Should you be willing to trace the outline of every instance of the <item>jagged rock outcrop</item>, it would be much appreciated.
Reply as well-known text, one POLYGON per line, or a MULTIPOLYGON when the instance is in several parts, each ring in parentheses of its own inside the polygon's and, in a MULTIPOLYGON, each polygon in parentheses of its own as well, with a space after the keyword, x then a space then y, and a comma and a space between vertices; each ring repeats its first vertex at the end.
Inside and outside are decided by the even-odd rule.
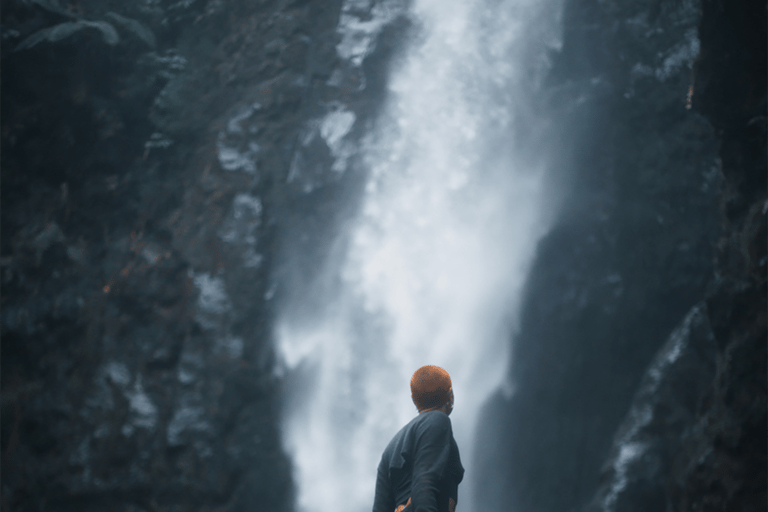
POLYGON ((501 471, 498 479, 480 479, 480 492, 491 506, 537 511, 592 510, 736 510, 765 501, 765 439, 765 388, 765 151, 765 72, 751 73, 764 68, 764 8, 753 2, 751 24, 734 14, 745 6, 715 2, 610 2, 566 1, 564 44, 551 73, 555 104, 562 109, 566 167, 572 169, 561 220, 539 245, 523 308, 520 332, 514 337, 512 363, 513 395, 497 397, 488 404, 488 434, 494 451, 480 454, 484 474, 501 471))
POLYGON ((348 215, 362 174, 354 171, 350 145, 380 102, 388 60, 407 26, 390 4, 331 1, 154 0, 117 6, 96 1, 12 0, 4 4, 2 26, 2 287, 2 510, 123 510, 127 511, 288 510, 293 507, 292 469, 279 435, 281 391, 272 342, 274 304, 289 300, 285 290, 292 280, 311 280, 326 254, 339 220, 348 215))
POLYGON ((160 1, 108 6, 101 2, 58 3, 52 0, 15 1, 3 4, 2 255, 2 510, 244 510, 256 507, 287 511, 292 505, 291 469, 278 435, 280 387, 272 372, 271 305, 276 292, 270 280, 278 240, 275 220, 298 193, 285 186, 297 137, 310 111, 322 100, 318 84, 325 84, 338 63, 336 29, 341 2, 160 1))
POLYGON ((692 310, 649 369, 614 444, 614 452, 604 471, 605 484, 598 490, 593 509, 611 511, 651 510, 753 511, 766 510, 766 472, 768 444, 765 433, 768 426, 766 326, 766 214, 768 210, 766 195, 766 57, 766 5, 762 2, 725 3, 706 0, 699 29, 702 49, 696 65, 693 106, 707 117, 719 133, 721 166, 724 183, 720 197, 721 223, 714 273, 702 304, 692 310))
POLYGON ((561 119, 563 202, 560 219, 539 244, 524 299, 519 332, 514 336, 511 366, 513 392, 510 397, 498 396, 487 405, 488 438, 494 450, 480 457, 482 474, 501 471, 500 479, 480 479, 479 496, 489 500, 488 507, 500 505, 513 510, 547 512, 578 510, 590 502, 599 483, 601 468, 611 449, 611 439, 624 418, 645 371, 671 331, 692 307, 701 300, 711 276, 718 223, 717 199, 720 183, 716 133, 699 112, 687 108, 687 93, 693 81, 693 65, 700 48, 697 29, 702 14, 696 2, 608 2, 577 0, 565 3, 563 49, 554 58, 550 79, 551 104, 561 119))
POLYGON ((688 510, 685 506, 680 508, 675 498, 684 492, 684 482, 674 476, 692 462, 703 463, 707 453, 696 453, 695 438, 701 433, 695 426, 696 416, 709 396, 716 373, 716 356, 717 348, 706 305, 702 303, 694 307, 656 355, 643 378, 629 412, 617 432, 611 454, 603 470, 604 482, 587 510, 603 511, 662 510, 688 510))

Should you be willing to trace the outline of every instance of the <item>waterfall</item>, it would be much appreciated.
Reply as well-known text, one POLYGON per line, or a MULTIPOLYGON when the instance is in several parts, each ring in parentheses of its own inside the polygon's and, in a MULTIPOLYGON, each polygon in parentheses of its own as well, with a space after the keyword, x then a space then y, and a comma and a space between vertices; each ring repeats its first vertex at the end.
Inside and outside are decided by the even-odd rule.
MULTIPOLYGON (((546 69, 546 48, 558 44, 559 1, 555 0, 414 0, 408 8, 414 34, 392 69, 386 100, 373 126, 355 149, 368 177, 358 216, 352 220, 325 272, 332 283, 321 312, 302 317, 287 307, 279 316, 275 338, 286 370, 301 374, 303 386, 296 390, 283 424, 286 448, 293 459, 300 511, 363 512, 372 506, 377 463, 389 439, 417 413, 410 399, 409 380, 414 370, 427 363, 442 366, 451 374, 455 393, 453 428, 467 473, 459 489, 459 510, 472 512, 473 463, 475 420, 486 397, 504 385, 519 296, 536 243, 546 228, 547 209, 545 192, 546 146, 542 140, 547 121, 534 107, 537 88, 546 69)), ((370 20, 363 22, 348 13, 341 16, 339 54, 359 66, 380 28, 393 14, 378 3, 370 20)), ((335 148, 352 122, 346 118, 346 130, 332 130, 335 148)))

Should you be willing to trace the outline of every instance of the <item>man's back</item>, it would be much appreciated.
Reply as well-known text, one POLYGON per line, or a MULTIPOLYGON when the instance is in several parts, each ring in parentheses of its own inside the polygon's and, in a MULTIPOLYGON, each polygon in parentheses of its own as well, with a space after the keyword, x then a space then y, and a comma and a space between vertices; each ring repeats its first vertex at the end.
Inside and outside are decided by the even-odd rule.
POLYGON ((376 490, 373 512, 393 512, 397 506, 407 503, 410 497, 410 504, 407 508, 408 512, 449 512, 449 500, 456 502, 458 485, 463 478, 464 470, 461 464, 458 448, 453 437, 451 422, 447 414, 439 410, 432 410, 422 412, 398 432, 389 443, 383 454, 378 468, 376 490))

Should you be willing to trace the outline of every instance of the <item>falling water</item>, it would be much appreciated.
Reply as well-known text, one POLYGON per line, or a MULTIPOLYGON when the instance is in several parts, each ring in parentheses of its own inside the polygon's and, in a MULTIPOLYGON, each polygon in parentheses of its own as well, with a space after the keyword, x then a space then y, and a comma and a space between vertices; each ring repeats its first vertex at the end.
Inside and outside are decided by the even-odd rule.
MULTIPOLYGON (((343 512, 371 510, 375 473, 382 450, 397 430, 416 414, 408 386, 412 371, 425 364, 441 365, 451 373, 456 400, 452 426, 468 473, 459 490, 460 511, 472 512, 472 452, 476 418, 485 398, 504 385, 510 335, 515 326, 519 297, 536 242, 546 228, 544 116, 533 108, 538 84, 546 68, 546 48, 558 45, 558 0, 414 0, 408 13, 416 32, 390 75, 387 98, 375 126, 363 137, 358 154, 369 177, 358 216, 340 242, 340 257, 329 264, 326 271, 340 284, 326 297, 325 309, 310 318, 299 318, 288 309, 282 313, 276 333, 284 366, 303 375, 306 384, 299 392, 301 405, 289 409, 284 426, 285 446, 293 457, 300 512, 315 512, 331 508, 343 512)), ((343 40, 338 53, 358 63, 370 42, 363 39, 357 51, 343 40)), ((339 32, 348 34, 354 19, 342 16, 339 32)), ((369 26, 377 27, 375 15, 369 26)))

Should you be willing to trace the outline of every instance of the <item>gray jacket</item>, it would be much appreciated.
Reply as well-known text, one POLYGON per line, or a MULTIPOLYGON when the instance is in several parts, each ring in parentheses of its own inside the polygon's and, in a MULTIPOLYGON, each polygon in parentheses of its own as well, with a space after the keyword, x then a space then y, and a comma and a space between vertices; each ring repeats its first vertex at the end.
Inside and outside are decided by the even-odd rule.
POLYGON ((461 464, 458 448, 453 436, 450 418, 444 413, 436 410, 421 413, 398 432, 385 449, 378 467, 373 512, 393 512, 396 507, 411 498, 411 504, 407 507, 406 512, 448 512, 449 497, 457 502, 458 485, 463 479, 464 469, 461 464))

